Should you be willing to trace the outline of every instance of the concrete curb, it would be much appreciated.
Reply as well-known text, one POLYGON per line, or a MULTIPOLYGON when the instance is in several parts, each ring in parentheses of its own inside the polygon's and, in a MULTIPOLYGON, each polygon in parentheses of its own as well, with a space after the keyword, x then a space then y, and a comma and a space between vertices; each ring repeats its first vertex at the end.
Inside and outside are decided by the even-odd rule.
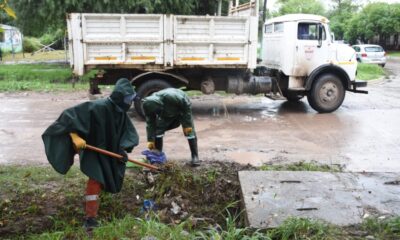
POLYGON ((367 81, 367 86, 370 85, 375 85, 380 84, 386 81, 386 76, 382 76, 382 77, 376 79, 370 80, 367 81))

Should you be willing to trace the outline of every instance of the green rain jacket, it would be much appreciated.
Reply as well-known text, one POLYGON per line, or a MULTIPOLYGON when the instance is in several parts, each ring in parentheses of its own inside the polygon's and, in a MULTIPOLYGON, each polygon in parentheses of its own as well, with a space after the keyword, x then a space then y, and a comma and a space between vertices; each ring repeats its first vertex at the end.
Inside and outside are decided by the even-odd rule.
POLYGON ((190 101, 186 94, 181 90, 173 88, 168 88, 163 90, 162 90, 155 93, 150 96, 143 99, 143 108, 146 118, 146 123, 147 137, 148 141, 154 141, 156 135, 162 135, 165 131, 179 127, 182 123, 182 128, 193 127, 193 135, 195 134, 190 101))
MULTIPOLYGON (((86 102, 65 110, 55 122, 47 128, 42 137, 45 146, 45 150, 48 160, 55 170, 62 174, 66 174, 72 165, 75 152, 69 133, 75 132, 89 144, 106 150, 118 153, 122 149, 128 152, 132 151, 134 147, 138 145, 139 138, 135 128, 129 118, 126 112, 129 106, 123 102, 123 97, 135 93, 130 83, 127 79, 121 79, 117 82, 114 90, 109 98, 86 102)), ((121 190, 125 172, 125 163, 115 159, 90 150, 82 150, 80 153, 80 168, 83 173, 89 177, 99 182, 103 185, 105 191, 112 193, 116 193, 121 190)))

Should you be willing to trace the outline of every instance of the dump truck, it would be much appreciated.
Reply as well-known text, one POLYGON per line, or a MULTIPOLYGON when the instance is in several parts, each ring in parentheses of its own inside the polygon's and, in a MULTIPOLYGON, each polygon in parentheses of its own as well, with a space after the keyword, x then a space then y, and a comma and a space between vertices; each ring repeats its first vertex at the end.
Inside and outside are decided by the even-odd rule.
POLYGON ((330 31, 328 19, 322 16, 306 14, 290 14, 267 20, 259 31, 259 6, 258 0, 251 0, 244 4, 230 2, 227 16, 201 16, 162 14, 115 14, 69 13, 67 19, 70 62, 74 75, 78 78, 91 69, 98 69, 97 75, 90 82, 90 92, 94 94, 99 92, 98 84, 114 84, 120 77, 128 78, 135 87, 138 95, 134 103, 136 111, 143 116, 141 99, 159 90, 171 87, 189 90, 199 90, 205 94, 211 94, 217 91, 239 94, 262 94, 273 99, 285 99, 289 101, 297 101, 306 96, 311 107, 320 113, 331 113, 341 106, 347 91, 358 93, 368 93, 358 88, 367 86, 365 82, 355 80, 357 67, 356 52, 348 46, 334 43, 334 36, 330 31), (259 42, 259 32, 262 36, 259 42))

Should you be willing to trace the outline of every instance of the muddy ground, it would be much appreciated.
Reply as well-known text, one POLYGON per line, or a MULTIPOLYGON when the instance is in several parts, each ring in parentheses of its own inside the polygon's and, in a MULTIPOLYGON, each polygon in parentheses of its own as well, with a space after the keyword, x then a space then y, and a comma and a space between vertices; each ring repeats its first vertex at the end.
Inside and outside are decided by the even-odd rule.
MULTIPOLYGON (((163 173, 153 173, 135 168, 128 168, 121 193, 115 194, 101 193, 101 205, 98 218, 102 223, 123 218, 128 215, 144 218, 150 218, 155 211, 160 222, 176 225, 187 220, 193 227, 198 228, 224 224, 228 212, 234 216, 240 215, 240 187, 237 172, 241 170, 251 170, 255 167, 239 165, 235 163, 209 162, 206 167, 193 168, 185 164, 169 163, 163 173), (145 209, 144 200, 152 200, 155 206, 145 209)), ((0 181, 0 185, 3 189, 0 195, 0 236, 8 238, 15 238, 52 231, 63 231, 67 227, 80 227, 84 218, 83 211, 83 196, 86 178, 77 168, 71 169, 65 179, 48 168, 31 168, 22 171, 16 170, 19 178, 17 182, 9 181, 0 181), (42 178, 40 174, 45 174, 47 178, 42 178)), ((5 170, 0 170, 0 174, 7 174, 3 171, 15 171, 12 167, 5 170)), ((243 225, 242 220, 237 223, 243 225)))
MULTIPOLYGON (((195 124, 199 140, 199 151, 201 160, 212 161, 234 162, 258 166, 264 163, 273 164, 283 164, 293 162, 314 160, 323 164, 338 164, 344 167, 344 171, 400 171, 400 124, 398 124, 400 115, 400 58, 390 59, 386 66, 388 77, 382 81, 371 83, 368 88, 368 95, 347 92, 345 100, 341 108, 330 114, 317 114, 308 104, 305 98, 296 104, 283 101, 274 101, 258 96, 238 96, 204 95, 192 97, 195 124)), ((47 164, 40 135, 58 116, 66 108, 88 100, 88 94, 83 91, 68 93, 40 93, 34 92, 12 93, 0 93, 0 164, 47 164)), ((180 128, 167 132, 165 139, 165 151, 168 157, 180 161, 188 161, 190 156, 188 146, 180 128)), ((130 115, 140 135, 140 145, 130 154, 130 158, 141 158, 141 152, 146 146, 145 123, 132 111, 130 115)))

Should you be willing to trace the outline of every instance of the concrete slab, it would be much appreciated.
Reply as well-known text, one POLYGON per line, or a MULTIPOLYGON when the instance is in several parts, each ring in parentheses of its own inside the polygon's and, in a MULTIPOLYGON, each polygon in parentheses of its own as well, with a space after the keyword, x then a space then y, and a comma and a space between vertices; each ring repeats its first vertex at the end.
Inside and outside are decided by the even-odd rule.
POLYGON ((249 227, 262 228, 278 227, 286 219, 290 217, 298 217, 316 219, 342 226, 361 223, 363 218, 370 215, 400 215, 400 173, 338 173, 301 171, 297 172, 287 171, 240 171, 239 176, 242 193, 242 197, 245 207, 247 220, 249 227))

